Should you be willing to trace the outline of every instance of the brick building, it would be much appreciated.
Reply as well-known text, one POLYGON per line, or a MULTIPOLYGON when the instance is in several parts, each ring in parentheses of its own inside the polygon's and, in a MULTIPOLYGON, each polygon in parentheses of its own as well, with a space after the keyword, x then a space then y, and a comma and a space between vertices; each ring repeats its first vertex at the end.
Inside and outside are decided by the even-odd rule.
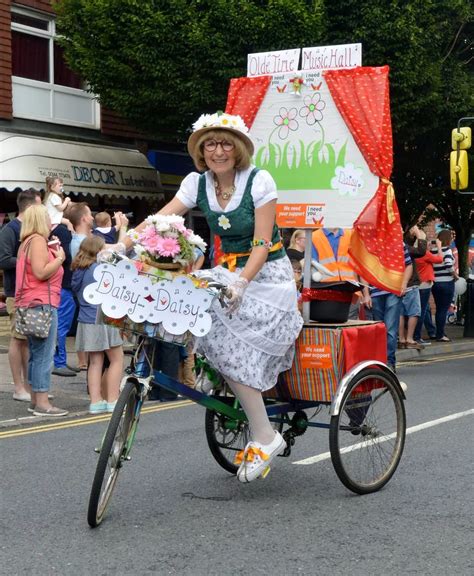
POLYGON ((151 165, 144 153, 148 151, 148 142, 144 136, 131 128, 116 114, 101 107, 79 77, 68 68, 64 60, 62 48, 55 40, 56 34, 54 13, 49 0, 0 0, 0 216, 1 224, 16 211, 16 191, 31 187, 43 190, 46 176, 62 176, 66 191, 75 201, 86 200, 93 210, 121 209, 127 212, 133 211, 138 219, 157 208, 163 200, 163 189, 156 167, 151 165))

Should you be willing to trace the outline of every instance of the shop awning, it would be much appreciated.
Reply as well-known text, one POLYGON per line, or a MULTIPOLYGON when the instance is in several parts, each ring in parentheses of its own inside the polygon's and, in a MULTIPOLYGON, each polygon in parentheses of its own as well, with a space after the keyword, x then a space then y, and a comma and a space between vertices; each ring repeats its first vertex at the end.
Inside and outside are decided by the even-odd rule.
POLYGON ((45 189, 45 180, 48 175, 63 178, 66 193, 138 198, 161 198, 162 188, 158 172, 148 161, 145 155, 136 150, 124 148, 57 140, 4 132, 0 132, 0 187, 9 190, 33 188, 40 190, 45 189))

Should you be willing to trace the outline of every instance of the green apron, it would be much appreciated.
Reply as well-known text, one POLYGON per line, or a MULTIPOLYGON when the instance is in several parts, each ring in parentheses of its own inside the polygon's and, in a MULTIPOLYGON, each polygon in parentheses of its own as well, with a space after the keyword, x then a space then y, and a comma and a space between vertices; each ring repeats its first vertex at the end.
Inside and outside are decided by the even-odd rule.
MULTIPOLYGON (((204 215, 206 219, 212 234, 218 235, 221 239, 223 254, 236 253, 249 253, 251 249, 251 243, 254 238, 255 216, 255 208, 251 192, 253 181, 259 169, 255 167, 249 175, 241 201, 238 207, 228 212, 211 210, 207 197, 205 173, 200 176, 198 188, 197 205, 204 215)), ((269 252, 267 261, 277 260, 285 255, 284 247, 273 252, 269 252)), ((274 223, 271 241, 274 245, 280 241, 280 232, 274 223)), ((249 255, 237 257, 237 267, 244 267, 248 259, 249 255)))

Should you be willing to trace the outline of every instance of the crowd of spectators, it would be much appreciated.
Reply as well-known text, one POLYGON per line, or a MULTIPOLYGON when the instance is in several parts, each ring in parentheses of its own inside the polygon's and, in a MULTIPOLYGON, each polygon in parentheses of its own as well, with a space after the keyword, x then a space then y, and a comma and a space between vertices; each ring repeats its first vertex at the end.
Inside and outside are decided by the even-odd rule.
MULTIPOLYGON (((447 314, 453 300, 455 282, 458 278, 455 268, 455 262, 451 246, 453 239, 452 232, 447 229, 441 230, 436 237, 428 240, 424 231, 416 225, 405 232, 403 245, 405 266, 401 294, 397 294, 376 286, 368 285, 364 279, 357 276, 352 267, 350 256, 348 251, 351 231, 338 228, 324 228, 312 233, 311 256, 312 264, 318 263, 332 274, 321 277, 320 282, 358 282, 361 289, 349 312, 349 319, 371 319, 385 322, 387 334, 387 361, 392 370, 396 371, 396 350, 405 348, 422 349, 434 340, 441 342, 450 342, 445 332, 447 314), (433 323, 432 302, 436 310, 433 323), (423 326, 427 332, 423 339, 423 326)), ((301 291, 303 284, 304 257, 306 238, 306 230, 294 230, 287 249, 293 268, 297 285, 301 291)))

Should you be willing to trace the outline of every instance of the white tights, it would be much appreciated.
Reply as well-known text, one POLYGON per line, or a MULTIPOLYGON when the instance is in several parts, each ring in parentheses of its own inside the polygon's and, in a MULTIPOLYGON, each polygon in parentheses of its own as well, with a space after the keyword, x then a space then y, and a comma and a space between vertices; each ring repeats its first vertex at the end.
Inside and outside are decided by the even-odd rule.
POLYGON ((262 393, 258 390, 249 386, 244 385, 227 378, 227 381, 232 391, 240 403, 249 421, 252 439, 255 441, 265 445, 270 444, 275 438, 275 432, 268 417, 262 396, 262 393))

